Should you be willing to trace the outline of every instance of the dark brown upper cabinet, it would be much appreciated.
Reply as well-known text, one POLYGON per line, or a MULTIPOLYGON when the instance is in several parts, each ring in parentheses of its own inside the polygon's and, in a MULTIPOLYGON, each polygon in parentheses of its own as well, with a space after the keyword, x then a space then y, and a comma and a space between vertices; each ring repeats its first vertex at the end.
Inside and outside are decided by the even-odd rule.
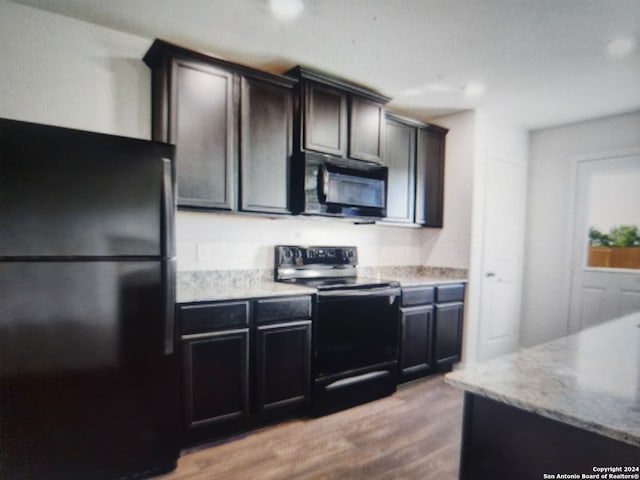
POLYGON ((389 169, 387 192, 387 217, 380 223, 399 223, 441 228, 443 224, 444 169, 445 139, 447 129, 393 113, 387 112, 386 119, 385 148, 384 163, 389 169))
POLYGON ((289 213, 289 161, 292 150, 292 131, 293 99, 295 80, 259 71, 182 48, 157 39, 144 57, 144 61, 152 70, 152 131, 154 140, 176 144, 175 168, 176 168, 178 207, 268 213, 289 213))
POLYGON ((385 112, 382 103, 358 96, 352 94, 350 105, 350 114, 351 126, 350 131, 349 154, 350 158, 376 162, 381 162, 383 155, 383 141, 385 112))
POLYGON ((304 148, 339 156, 346 156, 347 134, 347 93, 309 81, 305 88, 304 105, 305 116, 304 125, 304 148))
POLYGON ((206 207, 230 210, 235 207, 235 181, 237 157, 236 139, 237 135, 234 78, 232 73, 201 63, 175 59, 169 63, 170 80, 174 87, 174 94, 171 98, 168 137, 161 140, 176 144, 177 178, 177 188, 180 204, 196 207, 206 207))
POLYGON ((289 169, 289 159, 292 153, 292 133, 293 93, 291 88, 253 77, 243 76, 241 86, 241 102, 240 195, 240 208, 244 211, 282 213, 289 213, 288 189, 289 169))
POLYGON ((445 152, 445 138, 448 130, 432 124, 427 124, 418 129, 417 134, 416 187, 416 199, 415 222, 423 226, 439 228, 443 228, 444 194, 445 152))
POLYGON ((383 158, 384 106, 390 99, 363 87, 314 70, 302 67, 296 67, 285 74, 299 80, 299 99, 294 120, 294 151, 310 150, 328 154, 360 160, 381 163, 383 158))
POLYGON ((416 144, 416 128, 408 124, 395 120, 390 116, 386 121, 386 139, 384 163, 388 168, 387 197, 386 222, 407 223, 414 223, 415 196, 416 144))

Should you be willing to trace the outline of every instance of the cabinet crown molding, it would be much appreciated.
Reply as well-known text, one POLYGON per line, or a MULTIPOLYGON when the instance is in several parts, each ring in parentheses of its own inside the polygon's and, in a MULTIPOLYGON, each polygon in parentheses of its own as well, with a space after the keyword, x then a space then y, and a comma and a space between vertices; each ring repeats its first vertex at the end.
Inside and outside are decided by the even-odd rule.
POLYGON ((222 68, 235 73, 252 78, 261 79, 287 87, 292 87, 297 84, 297 80, 293 77, 275 74, 249 67, 185 48, 160 39, 155 39, 153 43, 144 56, 143 60, 148 67, 152 69, 159 66, 168 59, 175 59, 182 60, 197 61, 222 68))
POLYGON ((425 129, 445 135, 448 133, 449 129, 430 123, 419 120, 418 119, 386 110, 386 118, 390 120, 408 125, 413 127, 425 129))
POLYGON ((335 87, 371 100, 385 104, 389 102, 391 98, 363 86, 325 73, 317 70, 302 66, 296 66, 283 74, 300 80, 309 80, 318 82, 335 87))

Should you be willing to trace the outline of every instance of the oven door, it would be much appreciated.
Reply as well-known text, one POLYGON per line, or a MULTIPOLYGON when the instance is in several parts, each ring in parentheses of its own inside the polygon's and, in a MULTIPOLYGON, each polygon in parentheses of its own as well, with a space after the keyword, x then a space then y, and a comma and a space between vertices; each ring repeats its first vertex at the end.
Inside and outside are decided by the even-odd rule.
POLYGON ((381 288, 345 290, 322 292, 318 294, 315 328, 315 379, 342 378, 360 373, 374 370, 378 367, 397 362, 399 337, 399 317, 398 313, 400 289, 393 287, 381 287, 381 288))

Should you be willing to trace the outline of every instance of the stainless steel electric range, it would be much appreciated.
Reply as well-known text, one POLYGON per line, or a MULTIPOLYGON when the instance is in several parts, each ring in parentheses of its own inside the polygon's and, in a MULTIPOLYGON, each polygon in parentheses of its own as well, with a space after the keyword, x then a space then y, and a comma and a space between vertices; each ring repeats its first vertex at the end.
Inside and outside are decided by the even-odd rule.
POLYGON ((313 328, 313 353, 312 415, 322 415, 391 394, 396 390, 399 340, 399 300, 401 292, 399 282, 359 277, 356 272, 357 256, 357 247, 293 246, 275 246, 275 281, 293 283, 315 288, 317 297, 313 328))

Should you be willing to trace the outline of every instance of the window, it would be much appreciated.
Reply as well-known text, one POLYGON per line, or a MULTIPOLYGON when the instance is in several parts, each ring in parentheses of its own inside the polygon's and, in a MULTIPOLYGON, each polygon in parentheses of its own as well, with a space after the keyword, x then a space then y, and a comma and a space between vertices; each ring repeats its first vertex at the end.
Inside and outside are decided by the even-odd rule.
POLYGON ((640 172, 628 172, 602 173, 591 175, 588 195, 587 216, 589 228, 589 238, 587 260, 587 267, 605 268, 640 269, 640 172))

